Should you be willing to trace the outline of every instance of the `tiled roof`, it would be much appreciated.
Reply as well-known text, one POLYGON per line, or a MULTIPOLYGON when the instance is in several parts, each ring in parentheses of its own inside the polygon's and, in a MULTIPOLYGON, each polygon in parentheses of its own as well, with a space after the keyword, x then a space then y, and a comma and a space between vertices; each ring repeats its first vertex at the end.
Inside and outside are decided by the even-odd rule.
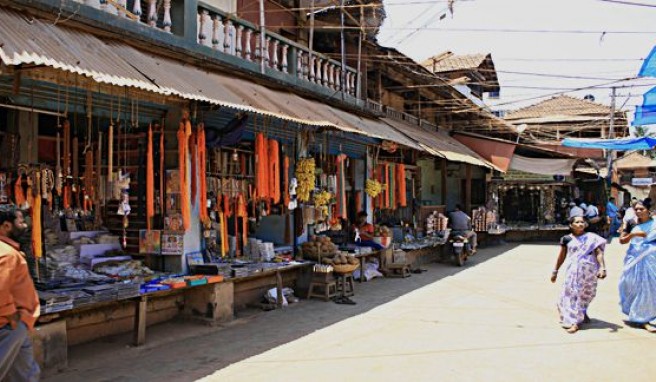
POLYGON ((505 119, 510 120, 533 118, 537 118, 556 115, 563 116, 596 115, 610 115, 610 107, 605 105, 590 101, 563 95, 555 97, 530 106, 513 111, 506 114, 505 119))
POLYGON ((489 54, 479 53, 480 54, 458 55, 453 55, 444 59, 434 62, 435 58, 439 58, 440 55, 434 56, 422 62, 422 65, 435 73, 441 73, 461 70, 476 69, 485 61, 489 54))
POLYGON ((634 152, 623 157, 617 160, 615 164, 617 169, 632 169, 643 168, 656 167, 656 160, 649 157, 645 156, 638 152, 634 152))

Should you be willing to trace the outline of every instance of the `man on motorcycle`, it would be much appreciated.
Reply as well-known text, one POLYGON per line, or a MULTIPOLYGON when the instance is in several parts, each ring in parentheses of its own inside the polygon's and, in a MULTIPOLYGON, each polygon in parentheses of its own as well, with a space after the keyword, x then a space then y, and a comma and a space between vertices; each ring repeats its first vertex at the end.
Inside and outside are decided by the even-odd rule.
POLYGON ((460 204, 457 204, 454 211, 450 213, 450 222, 452 230, 452 235, 460 234, 466 237, 470 243, 472 250, 472 254, 475 254, 477 250, 477 235, 472 229, 471 219, 466 213, 462 211, 462 208, 460 204))

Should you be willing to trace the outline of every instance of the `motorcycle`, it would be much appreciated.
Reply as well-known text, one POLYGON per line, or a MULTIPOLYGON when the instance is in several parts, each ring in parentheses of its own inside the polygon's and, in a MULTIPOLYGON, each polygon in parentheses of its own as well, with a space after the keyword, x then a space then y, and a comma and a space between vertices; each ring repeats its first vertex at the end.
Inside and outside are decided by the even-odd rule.
POLYGON ((449 240, 449 246, 455 265, 459 266, 463 266, 467 259, 473 254, 473 250, 471 244, 463 232, 453 232, 452 236, 449 240))

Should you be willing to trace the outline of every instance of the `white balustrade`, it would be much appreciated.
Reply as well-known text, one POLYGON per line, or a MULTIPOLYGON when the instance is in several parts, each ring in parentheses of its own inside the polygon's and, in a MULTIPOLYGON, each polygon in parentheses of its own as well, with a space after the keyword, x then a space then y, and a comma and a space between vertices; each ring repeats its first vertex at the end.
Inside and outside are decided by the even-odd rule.
POLYGON ((215 15, 212 21, 212 48, 219 51, 223 51, 224 47, 224 43, 223 41, 225 37, 224 34, 222 19, 220 15, 215 15))
POLYGON ((279 59, 278 54, 279 42, 278 40, 274 40, 272 46, 272 68, 276 70, 279 70, 279 59))
POLYGON ((141 0, 135 0, 133 6, 132 13, 140 19, 140 18, 142 14, 143 13, 142 8, 141 0))
POLYGON ((321 84, 322 74, 322 59, 318 57, 316 57, 315 62, 316 62, 315 75, 315 81, 317 84, 321 84))
POLYGON ((323 64, 323 69, 322 82, 323 86, 329 86, 329 73, 328 69, 330 65, 329 61, 325 61, 323 64))
POLYGON ((315 82, 316 80, 316 73, 315 64, 316 58, 315 56, 311 56, 309 59, 309 65, 308 63, 309 69, 309 75, 308 80, 312 82, 315 82))
POLYGON ((342 71, 341 67, 337 67, 335 75, 335 86, 337 91, 343 91, 342 86, 342 71))
POLYGON ((224 52, 230 54, 234 54, 234 42, 233 38, 234 34, 232 30, 234 27, 231 20, 228 19, 225 23, 224 28, 224 42, 223 44, 224 52))
POLYGON ((245 39, 244 37, 245 43, 245 59, 248 61, 252 61, 252 50, 251 46, 252 42, 252 33, 253 31, 249 28, 247 28, 245 34, 245 39))
POLYGON ((207 47, 208 41, 208 36, 206 32, 207 32, 207 24, 208 24, 210 20, 209 11, 205 10, 202 10, 199 21, 198 44, 202 45, 206 45, 207 47))
POLYGON ((289 47, 287 44, 283 44, 282 47, 281 53, 282 57, 282 71, 285 73, 289 73, 288 70, 288 51, 289 47))
POLYGON ((157 0, 148 0, 148 24, 152 27, 156 27, 157 21, 158 21, 157 6, 157 0))
POLYGON ((261 45, 262 41, 261 38, 260 33, 255 33, 255 60, 256 62, 260 62, 262 57, 262 52, 261 45))
POLYGON ((235 52, 238 57, 242 57, 243 47, 243 38, 244 26, 240 24, 240 25, 237 26, 236 31, 236 45, 235 52))
POLYGON ((265 45, 263 50, 264 54, 264 60, 265 66, 269 66, 270 58, 269 50, 270 48, 271 37, 267 35, 265 38, 265 45))
POLYGON ((335 65, 331 63, 331 64, 328 65, 328 86, 333 89, 334 89, 335 85, 334 77, 335 73, 335 65))
POLYGON ((171 32, 172 23, 171 16, 171 0, 164 0, 163 3, 164 14, 163 19, 163 30, 169 33, 171 32))
POLYGON ((297 59, 296 66, 296 73, 298 78, 306 78, 304 61, 303 58, 303 53, 299 48, 296 52, 297 59))

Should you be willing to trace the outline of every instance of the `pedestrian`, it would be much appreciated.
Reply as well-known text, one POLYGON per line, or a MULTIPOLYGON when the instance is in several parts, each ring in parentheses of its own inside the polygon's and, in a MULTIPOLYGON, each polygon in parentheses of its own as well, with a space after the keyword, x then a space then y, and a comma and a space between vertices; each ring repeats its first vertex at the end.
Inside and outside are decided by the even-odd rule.
POLYGON ((39 367, 34 359, 32 345, 28 332, 32 330, 39 315, 39 300, 31 278, 28 271, 27 263, 19 251, 19 246, 12 238, 20 235, 23 221, 14 212, 0 211, 0 382, 38 381, 40 372, 39 367))
POLYGON ((574 217, 583 217, 585 214, 585 210, 580 207, 579 208, 580 200, 576 199, 570 203, 570 207, 568 219, 569 220, 574 217))
POLYGON ((599 233, 599 224, 601 220, 598 209, 594 202, 590 202, 588 205, 585 213, 585 217, 589 224, 588 228, 588 232, 599 233))
POLYGON ((629 322, 640 326, 652 333, 656 333, 656 225, 650 215, 649 210, 651 206, 648 201, 637 202, 634 208, 637 216, 637 224, 628 225, 620 238, 620 244, 630 243, 624 262, 623 272, 620 279, 619 289, 620 293, 620 303, 623 313, 628 316, 629 322))
POLYGON ((606 214, 608 218, 609 230, 608 239, 612 238, 617 232, 620 226, 619 213, 618 207, 616 206, 614 197, 610 197, 607 203, 606 208, 606 214))
POLYGON ((638 199, 634 197, 631 201, 629 205, 626 209, 624 213, 624 215, 622 219, 622 224, 620 228, 620 233, 624 231, 625 231, 626 228, 628 224, 630 224, 634 225, 636 222, 637 217, 635 212, 634 207, 638 202, 638 199))
POLYGON ((596 294, 597 280, 607 277, 604 259, 604 252, 606 240, 594 233, 586 232, 587 224, 585 218, 576 216, 569 220, 571 233, 561 238, 560 243, 560 250, 555 267, 551 276, 551 282, 556 283, 559 269, 568 258, 568 263, 566 267, 563 286, 557 306, 559 312, 561 325, 570 333, 578 331, 581 325, 590 321, 587 312, 589 306, 596 294))

